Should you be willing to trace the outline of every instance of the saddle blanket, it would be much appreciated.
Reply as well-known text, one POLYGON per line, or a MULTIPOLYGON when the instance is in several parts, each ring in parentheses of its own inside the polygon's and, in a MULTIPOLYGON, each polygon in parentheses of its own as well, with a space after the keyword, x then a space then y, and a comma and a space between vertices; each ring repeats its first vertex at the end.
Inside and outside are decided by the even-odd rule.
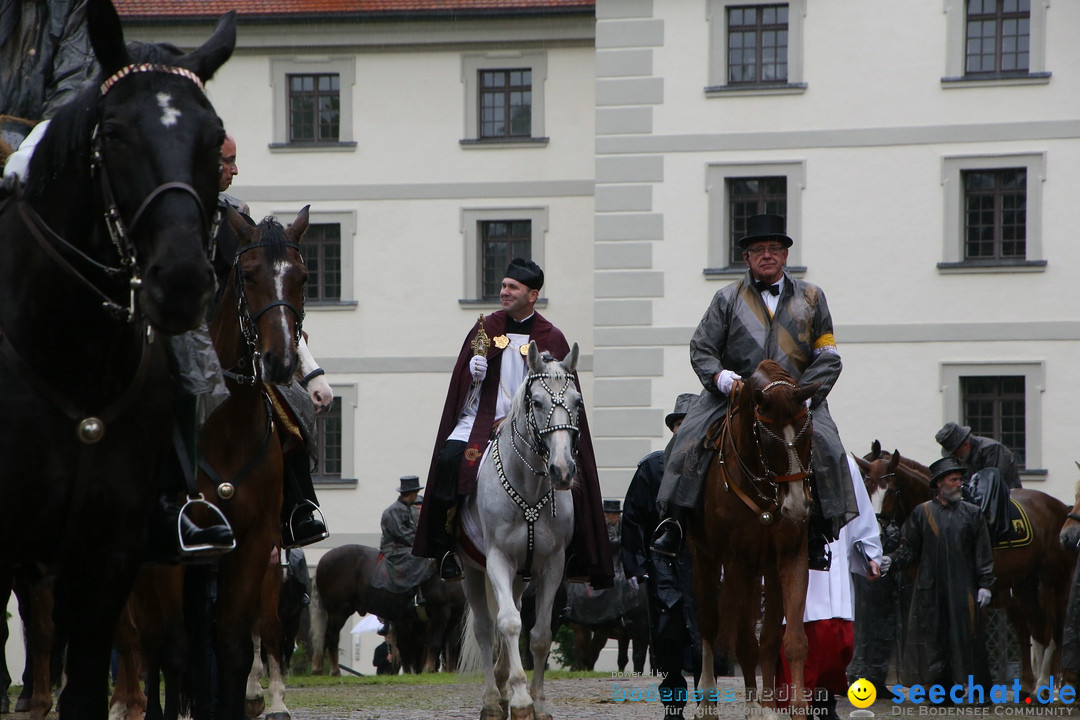
POLYGON ((1010 498, 1008 509, 1008 532, 994 544, 994 549, 1000 549, 1024 547, 1032 543, 1033 535, 1031 522, 1024 508, 1014 499, 1010 498))

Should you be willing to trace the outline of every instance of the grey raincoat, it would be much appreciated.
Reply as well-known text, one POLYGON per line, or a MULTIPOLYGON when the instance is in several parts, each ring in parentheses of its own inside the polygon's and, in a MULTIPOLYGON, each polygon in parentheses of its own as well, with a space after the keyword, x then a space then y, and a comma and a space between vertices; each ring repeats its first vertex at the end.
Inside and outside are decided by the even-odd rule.
POLYGON ((434 572, 434 565, 430 559, 413 556, 412 551, 420 511, 418 506, 414 504, 407 505, 399 499, 384 511, 381 519, 382 537, 380 547, 381 557, 372 580, 372 586, 386 591, 398 593, 411 593, 434 572))
POLYGON ((784 273, 784 285, 775 314, 771 316, 749 274, 716 292, 690 343, 691 364, 705 388, 681 424, 667 463, 658 498, 662 507, 672 504, 693 509, 698 503, 711 454, 701 447, 709 426, 725 414, 729 399, 716 388, 713 377, 725 368, 747 379, 763 359, 775 360, 802 385, 821 380, 822 385, 811 400, 813 427, 813 471, 824 518, 832 520, 835 532, 858 513, 844 450, 826 400, 843 367, 833 339, 833 323, 823 291, 816 286, 784 273))

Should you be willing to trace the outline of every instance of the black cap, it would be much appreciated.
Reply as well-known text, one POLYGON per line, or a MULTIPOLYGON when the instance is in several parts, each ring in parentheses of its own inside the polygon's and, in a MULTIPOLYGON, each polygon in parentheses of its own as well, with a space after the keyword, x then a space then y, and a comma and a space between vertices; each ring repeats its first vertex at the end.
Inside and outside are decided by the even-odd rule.
POLYGON ((506 271, 505 276, 515 280, 523 284, 532 289, 540 290, 544 283, 544 274, 541 268, 533 261, 520 258, 514 258, 510 263, 506 271))
POLYGON ((692 393, 686 393, 678 395, 673 411, 665 417, 665 425, 674 433, 674 423, 679 420, 683 419, 686 415, 692 403, 698 396, 692 393))
POLYGON ((776 240, 782 243, 785 248, 789 248, 793 243, 792 239, 786 234, 785 220, 782 216, 774 214, 763 214, 749 217, 747 221, 747 234, 738 241, 739 247, 745 251, 751 243, 764 240, 776 240))
POLYGON ((965 473, 965 466, 952 456, 950 455, 939 459, 932 463, 929 468, 931 474, 930 483, 930 488, 936 488, 940 480, 954 472, 965 473))
POLYGON ((621 501, 618 499, 603 499, 603 512, 608 513, 621 513, 621 501))

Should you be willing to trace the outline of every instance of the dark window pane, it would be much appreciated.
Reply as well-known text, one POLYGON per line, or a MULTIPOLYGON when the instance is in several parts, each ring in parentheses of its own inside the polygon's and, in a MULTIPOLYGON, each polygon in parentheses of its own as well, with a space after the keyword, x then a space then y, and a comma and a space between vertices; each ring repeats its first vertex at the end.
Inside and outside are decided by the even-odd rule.
POLYGON ((480 270, 481 284, 480 293, 482 299, 497 299, 500 293, 501 283, 506 269, 513 257, 531 258, 531 220, 490 220, 479 222, 478 233, 481 245, 481 266, 480 270))
POLYGON ((313 301, 335 301, 341 299, 341 238, 340 225, 336 224, 310 224, 302 242, 302 249, 308 270, 307 299, 313 301))
POLYGON ((965 73, 970 74, 1026 74, 1029 68, 1030 18, 1030 3, 1025 0, 968 0, 967 11, 965 54, 965 73))
POLYGON ((1010 169, 969 171, 963 172, 965 224, 965 259, 1024 259, 1026 255, 1026 171, 1023 167, 1010 169))
POLYGON ((288 80, 289 92, 289 142, 336 142, 340 137, 340 107, 339 76, 335 74, 312 74, 310 75, 290 75, 288 80))
POLYGON ((786 177, 780 176, 761 176, 763 177, 727 178, 727 185, 730 223, 728 242, 729 250, 729 265, 738 266, 743 264, 742 256, 737 241, 746 234, 746 220, 751 216, 764 213, 776 214, 786 217, 786 177))
POLYGON ((479 118, 479 139, 501 139, 531 136, 531 105, 532 99, 531 88, 531 69, 513 69, 511 70, 488 70, 480 71, 479 118))
POLYGON ((727 60, 729 84, 778 83, 786 82, 788 75, 788 5, 773 5, 757 7, 728 8, 727 60))
POLYGON ((341 400, 336 400, 331 406, 327 413, 317 418, 313 446, 313 453, 315 457, 315 467, 312 474, 314 480, 333 480, 340 479, 342 472, 342 450, 343 436, 342 429, 341 400))
POLYGON ((1024 376, 989 376, 985 377, 961 377, 961 388, 962 423, 969 426, 975 435, 992 438, 1002 443, 1013 452, 1019 469, 1025 467, 1026 451, 1026 425, 1025 380, 1024 376))

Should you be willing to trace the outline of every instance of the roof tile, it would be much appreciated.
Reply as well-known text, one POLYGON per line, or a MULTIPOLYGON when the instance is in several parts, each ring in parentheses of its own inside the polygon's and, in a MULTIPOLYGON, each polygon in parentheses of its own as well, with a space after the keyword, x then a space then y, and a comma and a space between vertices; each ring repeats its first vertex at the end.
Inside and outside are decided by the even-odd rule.
POLYGON ((240 17, 262 18, 325 14, 337 15, 427 15, 540 13, 593 11, 596 0, 113 0, 121 17, 146 19, 172 17, 215 17, 235 8, 240 17))

